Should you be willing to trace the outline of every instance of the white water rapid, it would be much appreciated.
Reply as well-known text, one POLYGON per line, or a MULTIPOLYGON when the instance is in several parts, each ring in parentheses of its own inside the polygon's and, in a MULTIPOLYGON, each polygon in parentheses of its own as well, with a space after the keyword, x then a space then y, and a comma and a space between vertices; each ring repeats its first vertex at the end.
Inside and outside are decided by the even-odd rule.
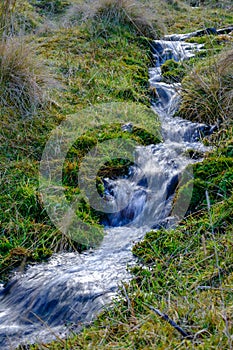
POLYGON ((5 287, 0 288, 0 349, 14 349, 17 345, 43 341, 44 343, 56 338, 55 334, 63 337, 73 325, 77 331, 79 325, 89 323, 108 302, 116 295, 120 281, 131 278, 126 267, 136 263, 131 251, 134 243, 142 239, 146 232, 153 228, 175 224, 175 215, 171 212, 173 196, 182 174, 187 165, 196 161, 185 155, 189 149, 204 152, 205 148, 199 140, 201 135, 210 133, 210 128, 203 124, 192 123, 177 117, 173 117, 179 102, 179 84, 171 85, 162 82, 160 65, 168 59, 183 60, 192 57, 196 51, 201 49, 200 45, 186 43, 180 37, 178 41, 172 40, 155 40, 153 52, 156 67, 150 69, 150 84, 156 89, 158 97, 153 104, 154 109, 161 119, 163 143, 137 148, 135 154, 137 167, 131 167, 129 176, 115 180, 106 180, 106 192, 114 200, 122 201, 127 197, 128 206, 117 213, 109 214, 106 220, 106 236, 98 249, 87 251, 81 254, 75 253, 67 253, 55 254, 48 262, 28 267, 26 273, 16 273, 5 287))

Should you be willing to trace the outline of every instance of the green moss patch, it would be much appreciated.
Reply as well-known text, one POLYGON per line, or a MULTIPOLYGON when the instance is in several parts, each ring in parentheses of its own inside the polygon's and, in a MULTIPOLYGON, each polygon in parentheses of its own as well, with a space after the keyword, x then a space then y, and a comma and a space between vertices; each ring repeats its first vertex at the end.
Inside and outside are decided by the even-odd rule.
MULTIPOLYGON (((159 125, 157 117, 149 108, 149 96, 147 89, 149 58, 149 49, 146 45, 146 41, 136 37, 122 27, 110 33, 107 39, 94 37, 88 26, 84 28, 61 29, 51 34, 46 34, 30 37, 37 45, 36 54, 43 60, 55 77, 56 82, 53 97, 46 106, 38 106, 32 115, 22 112, 15 106, 6 104, 1 108, 2 124, 1 163, 4 170, 2 176, 0 200, 1 204, 1 238, 2 244, 0 248, 1 268, 3 280, 11 270, 17 266, 24 268, 29 261, 36 261, 46 258, 54 252, 65 250, 76 250, 80 251, 99 244, 103 236, 102 227, 98 224, 99 218, 85 200, 81 201, 76 211, 76 215, 82 221, 93 227, 93 233, 87 236, 84 229, 79 232, 81 244, 60 232, 54 227, 45 210, 38 188, 38 176, 41 156, 45 145, 48 140, 50 132, 67 117, 75 113, 79 118, 82 125, 86 124, 88 116, 82 111, 88 107, 92 112, 92 106, 99 105, 101 110, 102 104, 107 102, 115 106, 115 116, 117 112, 117 103, 136 104, 139 126, 135 122, 133 132, 123 132, 121 122, 117 125, 111 122, 111 116, 106 119, 107 125, 99 128, 86 131, 78 138, 67 155, 63 172, 63 183, 67 200, 71 201, 79 192, 77 185, 77 173, 82 157, 97 144, 114 138, 131 139, 140 144, 148 144, 160 141, 158 130, 159 125), (140 124, 144 117, 150 121, 151 128, 146 132, 144 123, 140 129, 140 124)), ((127 164, 122 164, 120 160, 108 163, 106 168, 97 177, 97 184, 101 193, 102 179, 106 171, 110 174, 119 174, 127 171, 127 164)), ((133 108, 130 113, 135 117, 133 108)), ((125 109, 125 116, 129 112, 125 109)))
POLYGON ((167 83, 176 83, 181 81, 185 74, 185 66, 181 63, 177 62, 172 59, 171 60, 167 60, 161 67, 162 77, 163 75, 163 80, 167 83))

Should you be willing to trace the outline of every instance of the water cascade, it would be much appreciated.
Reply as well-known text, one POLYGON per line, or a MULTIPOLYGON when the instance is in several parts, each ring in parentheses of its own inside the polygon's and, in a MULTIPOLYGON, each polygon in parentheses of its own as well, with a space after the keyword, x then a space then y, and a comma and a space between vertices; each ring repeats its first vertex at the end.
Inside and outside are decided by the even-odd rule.
POLYGON ((199 45, 185 43, 180 36, 177 40, 167 39, 154 41, 153 50, 156 66, 150 69, 150 85, 156 89, 158 97, 152 107, 161 119, 161 125, 164 142, 146 147, 139 146, 135 151, 135 163, 139 166, 132 166, 127 177, 115 180, 105 179, 105 192, 114 201, 119 201, 127 199, 127 206, 119 212, 109 214, 106 220, 106 234, 101 245, 97 249, 87 251, 81 254, 75 253, 65 253, 55 254, 48 262, 28 267, 25 273, 16 273, 5 287, 0 286, 0 349, 12 349, 18 345, 55 339, 56 335, 63 336, 74 326, 77 331, 79 323, 86 324, 92 320, 104 306, 108 304, 116 294, 120 281, 131 278, 126 268, 136 262, 130 250, 134 243, 142 239, 146 232, 153 228, 161 226, 169 226, 175 223, 176 218, 172 210, 172 201, 182 173, 188 164, 196 161, 185 155, 187 150, 195 150, 200 153, 205 151, 205 147, 199 141, 200 135, 207 134, 212 130, 204 124, 192 123, 177 117, 173 117, 179 103, 179 84, 166 84, 162 81, 160 65, 168 59, 183 60, 192 57, 196 51, 202 49, 199 45))

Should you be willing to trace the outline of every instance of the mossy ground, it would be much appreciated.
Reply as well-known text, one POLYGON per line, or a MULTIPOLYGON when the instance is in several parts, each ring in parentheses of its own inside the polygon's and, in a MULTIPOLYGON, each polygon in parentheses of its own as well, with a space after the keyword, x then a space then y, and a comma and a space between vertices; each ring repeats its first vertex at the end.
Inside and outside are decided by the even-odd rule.
MULTIPOLYGON (((143 241, 135 246, 133 251, 139 260, 139 265, 132 270, 133 280, 122 288, 119 298, 110 309, 103 312, 93 324, 78 335, 73 335, 66 339, 58 339, 56 343, 35 345, 32 349, 210 349, 232 349, 232 282, 233 250, 232 241, 232 130, 230 124, 225 124, 211 142, 218 148, 205 157, 204 162, 194 166, 194 189, 189 215, 176 229, 149 232, 143 241), (189 339, 182 338, 178 332, 151 310, 151 306, 165 313, 193 337, 189 339), (210 200, 210 206, 206 197, 206 189, 210 200)), ((1 134, 1 162, 2 166, 0 199, 1 207, 1 271, 4 277, 17 265, 23 269, 29 261, 39 261, 60 250, 83 249, 58 231, 52 224, 43 207, 38 190, 38 169, 42 151, 51 131, 67 116, 94 105, 115 101, 142 104, 149 107, 150 98, 147 92, 148 68, 152 64, 149 57, 149 40, 134 34, 128 26, 118 26, 106 29, 86 23, 70 28, 55 29, 48 25, 37 30, 37 34, 29 34, 24 38, 28 43, 35 42, 38 57, 43 58, 58 82, 48 106, 27 117, 18 113, 13 107, 1 106, 2 125, 1 134)), ((158 32, 180 33, 214 26, 219 27, 232 24, 232 12, 223 8, 192 8, 180 1, 164 1, 161 7, 161 1, 143 1, 151 10, 154 15, 154 25, 159 23, 158 32)), ((78 167, 74 153, 82 156, 84 150, 99 141, 95 134, 85 135, 84 143, 77 142, 78 147, 71 149, 64 168, 64 181, 68 189, 67 197, 71 197, 76 189, 76 171, 78 167)), ((33 1, 30 6, 37 7, 37 23, 31 27, 35 28, 42 19, 53 14, 43 1, 33 1)), ((81 213, 98 228, 98 217, 84 201, 81 213)), ((226 48, 225 38, 216 43, 217 37, 209 44, 209 52, 226 48)), ((101 130, 102 139, 107 139, 109 131, 112 137, 124 135, 118 126, 113 130, 101 130)), ((151 143, 151 134, 134 135, 141 143, 151 143)), ((66 2, 58 1, 54 13, 58 17, 66 7, 66 2)), ((115 172, 113 163, 102 171, 115 172)), ((100 229, 96 244, 101 240, 102 234, 100 229)), ((209 37, 197 40, 209 42, 209 37)))
POLYGON ((233 249, 232 232, 233 199, 232 194, 232 142, 228 142, 224 146, 207 156, 203 163, 194 165, 194 187, 193 196, 190 206, 191 214, 174 229, 154 231, 147 233, 143 241, 134 246, 133 252, 138 259, 138 265, 131 270, 133 278, 131 282, 120 288, 119 300, 115 300, 111 308, 104 311, 90 327, 85 329, 78 335, 72 335, 67 340, 61 339, 44 347, 43 345, 32 346, 33 349, 111 349, 230 349, 232 343, 231 336, 233 331, 232 316, 233 249), (153 308, 158 309, 179 325, 189 335, 189 339, 182 336, 166 321, 153 312, 153 308), (204 194, 207 189, 208 197, 204 194), (210 207, 207 199, 210 199, 210 207))
MULTIPOLYGON (((37 56, 45 62, 55 80, 55 88, 49 93, 51 97, 46 106, 39 107, 30 114, 19 113, 18 109, 11 105, 2 105, 0 110, 2 127, 1 132, 1 163, 3 171, 1 175, 1 241, 0 250, 2 279, 5 279, 8 272, 17 266, 24 267, 26 262, 39 260, 63 249, 75 249, 80 250, 99 243, 103 236, 101 226, 95 242, 91 242, 85 246, 77 244, 59 232, 52 224, 43 207, 38 189, 38 174, 42 152, 52 130, 58 125, 69 115, 81 113, 83 109, 99 104, 114 102, 121 102, 137 104, 144 112, 153 114, 155 130, 155 137, 135 129, 136 141, 143 144, 160 141, 157 131, 156 115, 149 111, 150 98, 146 88, 148 83, 149 49, 146 39, 132 35, 127 28, 121 27, 113 29, 108 36, 95 35, 89 25, 55 30, 36 34, 28 34, 24 39, 27 44, 33 42, 37 56)), ((74 173, 78 168, 77 157, 81 157, 98 142, 111 138, 127 137, 127 133, 122 131, 120 125, 111 126, 111 115, 109 118, 110 126, 104 127, 97 134, 93 132, 82 136, 67 156, 67 162, 69 166, 64 168, 64 180, 67 190, 67 197, 74 195, 77 182, 74 183, 74 173)), ((98 228, 98 217, 85 202, 79 214, 98 228)))

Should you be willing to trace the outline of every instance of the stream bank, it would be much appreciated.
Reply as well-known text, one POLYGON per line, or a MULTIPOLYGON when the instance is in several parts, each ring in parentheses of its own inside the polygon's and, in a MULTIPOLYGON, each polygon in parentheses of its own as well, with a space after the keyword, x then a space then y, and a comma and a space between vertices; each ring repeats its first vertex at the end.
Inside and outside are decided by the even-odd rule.
MULTIPOLYGON (((152 329, 143 317, 142 308, 145 312, 144 315, 149 315, 146 312, 146 302, 154 305, 160 290, 166 291, 168 283, 167 278, 163 278, 163 272, 161 275, 161 264, 166 273, 164 276, 169 277, 172 270, 177 281, 174 287, 176 293, 174 300, 179 300, 182 306, 182 299, 178 296, 182 294, 181 285, 188 287, 187 282, 194 279, 194 273, 192 269, 186 275, 185 272, 189 265, 185 258, 189 252, 190 265, 195 266, 201 257, 205 258, 212 254, 211 242, 208 232, 211 231, 208 215, 200 217, 204 220, 198 224, 195 220, 187 224, 183 229, 172 231, 171 235, 166 232, 152 233, 147 236, 146 240, 149 244, 143 243, 139 244, 134 252, 148 263, 149 269, 153 269, 153 274, 145 268, 143 272, 135 267, 134 272, 137 277, 137 282, 131 290, 126 285, 125 294, 129 296, 127 306, 123 300, 122 308, 118 304, 118 309, 122 312, 121 327, 118 327, 118 321, 111 323, 111 319, 113 314, 117 315, 117 311, 111 311, 112 315, 107 315, 108 324, 103 341, 98 340, 98 331, 93 330, 93 336, 89 342, 92 343, 94 348, 99 345, 104 346, 108 342, 117 342, 117 338, 113 336, 118 334, 118 339, 127 345, 132 346, 132 342, 140 347, 158 345, 152 342, 155 341, 148 336, 146 340, 140 339, 136 339, 139 334, 135 335, 134 328, 149 331, 152 335, 157 323, 152 322, 152 329), (176 274, 177 266, 182 266, 182 260, 186 269, 181 270, 185 278, 181 278, 176 274), (122 329, 127 334, 127 329, 132 339, 122 338, 122 329), (172 264, 162 265, 163 260, 170 261, 172 256, 172 264), (194 250, 198 255, 190 260, 190 255, 192 255, 194 250), (187 248, 187 232, 189 234, 190 244, 187 248), (128 328, 124 322, 129 316, 128 328), (164 239, 164 245, 159 245, 160 240, 164 239), (197 249, 200 245, 204 252, 197 249), (140 321, 144 320, 142 328, 140 321), (154 258, 154 252, 158 253, 154 258), (159 283, 156 285, 159 275, 159 283), (197 237, 196 232, 201 234, 197 237), (142 291, 145 286, 145 293, 142 291), (203 233, 207 232, 202 238, 203 233), (184 231, 184 235, 180 234, 184 231), (158 270, 155 269, 158 265, 158 270)), ((204 187, 208 188, 211 199, 211 203, 217 204, 212 209, 215 220, 213 220, 214 228, 219 234, 218 238, 219 250, 223 249, 228 254, 224 257, 227 264, 231 265, 230 255, 231 251, 230 238, 228 232, 230 232, 229 219, 231 202, 229 196, 229 176, 231 167, 230 158, 231 151, 230 144, 226 142, 222 146, 218 153, 213 154, 211 162, 207 161, 202 166, 197 165, 198 170, 195 168, 199 183, 198 192, 202 194, 204 187), (215 176, 216 164, 218 170, 224 176, 215 176), (221 243, 221 233, 225 233, 224 242, 221 243), (219 196, 224 199, 224 202, 219 204, 219 196), (219 161, 216 161, 217 157, 219 161)), ((210 259, 210 264, 208 274, 204 269, 203 274, 199 275, 200 279, 196 282, 198 285, 198 290, 207 290, 211 287, 217 288, 217 284, 214 267, 214 259, 210 259), (200 284, 200 280, 205 281, 206 285, 200 284)), ((211 317, 213 328, 218 330, 216 320, 222 326, 218 318, 211 313, 204 312, 199 324, 194 312, 184 306, 185 309, 183 319, 181 317, 181 322, 190 321, 189 325, 192 326, 194 321, 202 327, 201 320, 203 320, 203 328, 207 319, 211 317), (187 316, 191 311, 193 318, 189 320, 187 316)), ((167 295, 168 306, 173 305, 177 307, 169 309, 173 317, 177 319, 177 314, 172 312, 178 308, 177 303, 173 302, 173 297, 167 295)), ((224 259, 220 258, 225 273, 229 277, 225 287, 227 291, 230 281, 230 272, 224 264, 224 259)), ((198 203, 202 210, 206 207, 204 201, 200 201, 198 195, 196 200, 192 205, 196 208, 198 203)), ((227 336, 223 339, 219 339, 209 340, 216 344, 220 341, 223 348, 227 336)), ((170 328, 166 334, 166 329, 161 325, 162 335, 168 335, 167 343, 169 342, 170 328)), ((81 348, 85 348, 85 340, 82 340, 80 335, 79 340, 74 340, 74 344, 82 343, 81 348)), ((218 292, 215 288, 214 291, 208 292, 213 297, 216 290, 216 303, 218 292)), ((169 278, 170 287, 176 282, 169 278)), ((220 314, 224 311, 221 305, 218 309, 220 314)), ((230 300, 226 292, 225 297, 227 302, 230 300)), ((189 301, 196 305, 194 299, 190 298, 189 301)), ((161 333, 154 331, 155 338, 161 333)), ((179 310, 179 316, 182 317, 183 313, 179 310)), ((162 302, 158 307, 165 307, 162 302)), ((70 70, 68 70, 68 78, 70 79, 70 70)), ((59 347, 59 344, 54 344, 54 347, 59 347)), ((102 328, 106 325, 103 320, 102 328)), ((63 71, 67 75, 67 68, 63 71)), ((213 298, 207 299, 210 303, 213 298)), ((216 308, 214 302, 212 309, 216 308)), ((70 345, 73 340, 69 340, 70 345)), ((163 344, 168 345, 163 340, 163 344)), ((150 322, 153 321, 151 316, 150 322)))
MULTIPOLYGON (((141 239, 153 227, 174 226, 177 220, 181 220, 184 216, 189 204, 186 197, 187 204, 181 209, 176 210, 172 206, 175 191, 181 179, 186 167, 197 161, 186 156, 188 150, 195 150, 202 154, 206 149, 199 141, 204 129, 208 133, 208 127, 203 124, 192 123, 179 118, 173 118, 174 111, 173 104, 177 105, 177 86, 163 84, 158 77, 159 68, 151 73, 151 82, 160 95, 153 108, 160 115, 162 132, 164 139, 164 143, 142 147, 137 147, 134 157, 139 168, 132 167, 129 176, 111 181, 111 200, 117 202, 117 207, 122 202, 122 198, 128 193, 127 206, 118 212, 108 215, 108 227, 104 238, 99 248, 82 254, 66 253, 54 255, 49 263, 30 267, 23 275, 16 275, 1 293, 1 325, 3 341, 1 345, 5 348, 9 337, 11 346, 20 342, 36 342, 53 340, 54 334, 59 334, 63 337, 67 330, 64 324, 76 324, 80 322, 84 324, 90 322, 111 299, 117 291, 119 282, 123 280, 127 281, 130 276, 126 269, 127 266, 135 266, 135 261, 131 251, 134 243, 141 239)), ((180 41, 173 41, 170 49, 176 58, 178 54, 181 60, 187 58, 185 54, 187 46, 189 55, 200 48, 194 44, 186 45, 180 45, 180 41)), ((157 64, 156 55, 162 56, 167 51, 168 41, 155 41, 155 48, 159 47, 155 56, 157 64)), ((189 172, 186 182, 190 181, 192 177, 189 172)), ((105 190, 109 192, 109 183, 105 190)))

